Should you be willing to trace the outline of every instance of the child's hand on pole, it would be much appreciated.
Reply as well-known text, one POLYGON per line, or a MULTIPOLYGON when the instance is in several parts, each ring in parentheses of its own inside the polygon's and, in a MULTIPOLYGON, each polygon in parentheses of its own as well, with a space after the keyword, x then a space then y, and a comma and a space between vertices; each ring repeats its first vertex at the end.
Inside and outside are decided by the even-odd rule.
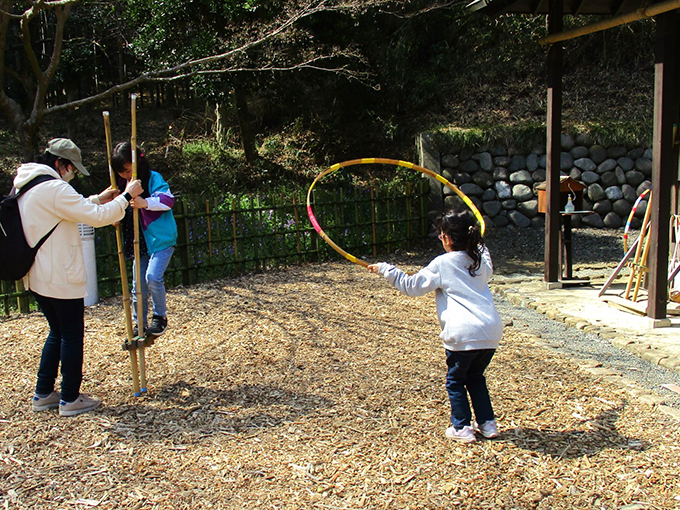
POLYGON ((371 264, 367 266, 367 270, 372 273, 377 274, 379 273, 380 265, 380 263, 376 264, 371 264))
POLYGON ((142 197, 137 196, 139 197, 134 197, 130 203, 131 207, 135 208, 136 209, 146 209, 148 204, 147 200, 142 197))
POLYGON ((98 195, 99 201, 102 205, 107 203, 114 199, 114 198, 120 194, 119 190, 115 188, 109 187, 98 195))
POLYGON ((133 198, 139 196, 143 191, 142 185, 140 180, 136 179, 137 180, 132 180, 128 182, 126 187, 125 192, 129 193, 133 198))

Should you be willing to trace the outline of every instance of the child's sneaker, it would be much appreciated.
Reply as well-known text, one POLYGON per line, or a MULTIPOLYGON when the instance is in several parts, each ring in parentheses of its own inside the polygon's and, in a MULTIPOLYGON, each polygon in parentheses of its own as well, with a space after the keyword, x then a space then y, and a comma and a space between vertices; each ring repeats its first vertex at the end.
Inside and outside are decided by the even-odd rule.
POLYGON ((91 411, 98 407, 102 403, 98 398, 89 396, 81 393, 75 401, 71 402, 60 401, 59 406, 59 412, 61 416, 72 416, 91 411))
POLYGON ((54 391, 48 395, 44 397, 39 397, 38 395, 34 395, 32 399, 32 407, 34 412, 38 412, 58 408, 60 403, 60 392, 54 391))
POLYGON ((158 315, 154 315, 150 325, 146 331, 147 335, 159 336, 163 334, 167 327, 167 318, 158 315))
POLYGON ((478 426, 477 422, 473 423, 473 427, 476 431, 480 432, 482 436, 488 439, 496 438, 500 436, 495 420, 490 420, 478 426))
POLYGON ((446 429, 445 435, 450 438, 460 442, 471 443, 476 441, 474 429, 470 426, 465 426, 458 430, 457 430, 452 426, 446 429))

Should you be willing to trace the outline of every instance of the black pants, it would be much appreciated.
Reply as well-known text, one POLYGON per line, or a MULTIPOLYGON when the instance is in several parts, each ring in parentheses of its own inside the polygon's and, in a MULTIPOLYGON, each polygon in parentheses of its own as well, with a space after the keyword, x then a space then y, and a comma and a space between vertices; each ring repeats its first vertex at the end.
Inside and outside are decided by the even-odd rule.
POLYGON ((451 406, 451 422, 456 429, 471 425, 472 415, 468 398, 468 392, 475 414, 476 421, 481 424, 494 419, 494 415, 484 373, 495 353, 495 349, 485 349, 483 350, 457 351, 446 350, 448 371, 447 373, 446 386, 451 406))
POLYGON ((33 293, 40 308, 48 321, 50 329, 42 351, 36 386, 36 394, 45 395, 54 391, 55 382, 57 377, 60 363, 62 379, 61 388, 61 399, 70 403, 79 397, 82 375, 84 332, 84 299, 61 299, 46 297, 33 293))

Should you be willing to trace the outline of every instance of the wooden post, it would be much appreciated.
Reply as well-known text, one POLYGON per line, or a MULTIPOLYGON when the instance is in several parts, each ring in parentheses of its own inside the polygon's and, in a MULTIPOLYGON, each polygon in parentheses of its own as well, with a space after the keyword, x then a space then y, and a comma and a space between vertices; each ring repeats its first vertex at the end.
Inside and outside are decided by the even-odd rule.
MULTIPOLYGON (((297 197, 293 195, 293 207, 295 220, 295 224, 296 242, 298 258, 301 253, 300 231, 299 226, 299 215, 297 205, 297 197)), ((298 260, 299 263, 303 261, 298 260)))
POLYGON ((188 217, 189 213, 187 203, 183 201, 179 204, 181 211, 181 218, 182 220, 180 228, 178 228, 178 245, 180 257, 182 264, 181 272, 182 278, 182 284, 186 286, 191 284, 190 268, 190 242, 188 217))
POLYGON ((237 234, 236 204, 234 199, 232 199, 232 224, 233 244, 234 256, 235 270, 235 274, 240 274, 239 267, 238 249, 237 234))
POLYGON ((209 200, 206 200, 206 216, 207 224, 208 246, 208 260, 210 276, 211 279, 214 279, 213 263, 212 254, 212 238, 211 225, 210 208, 210 204, 209 200))
MULTIPOLYGON (((563 50, 561 41, 551 46, 548 52, 548 84, 547 107, 547 165, 546 174, 547 180, 546 201, 545 246, 544 263, 545 261, 544 280, 548 283, 557 282, 560 274, 559 259, 560 222, 559 207, 560 172, 561 150, 561 121, 562 99, 562 56, 563 50)), ((548 19, 548 33, 553 34, 562 31, 563 25, 563 0, 550 0, 548 19)))
POLYGON ((372 237, 372 248, 373 258, 377 257, 377 240, 376 219, 375 196, 375 191, 372 185, 370 188, 371 208, 371 215, 372 237))
POLYGON ((670 218, 670 192, 677 177, 677 159, 675 155, 673 135, 673 124, 678 122, 678 114, 680 107, 680 51, 680 18, 676 11, 657 16, 657 35, 655 65, 654 124, 653 139, 652 178, 652 193, 656 206, 652 209, 650 236, 649 286, 647 316, 654 319, 666 318, 668 297, 668 256, 670 248, 669 236, 670 218))
POLYGON ((412 232, 412 187, 410 182, 407 183, 406 202, 406 206, 407 228, 407 245, 410 249, 411 246, 413 233, 412 232))
POLYGON ((23 280, 19 280, 15 282, 15 288, 17 292, 17 306, 20 313, 27 313, 30 311, 30 307, 28 294, 25 289, 23 284, 23 280))
MULTIPOLYGON (((319 255, 319 235, 313 227, 310 232, 310 249, 312 256, 310 261, 317 262, 320 260, 319 255)), ((317 190, 313 189, 311 197, 311 204, 316 204, 317 190)))

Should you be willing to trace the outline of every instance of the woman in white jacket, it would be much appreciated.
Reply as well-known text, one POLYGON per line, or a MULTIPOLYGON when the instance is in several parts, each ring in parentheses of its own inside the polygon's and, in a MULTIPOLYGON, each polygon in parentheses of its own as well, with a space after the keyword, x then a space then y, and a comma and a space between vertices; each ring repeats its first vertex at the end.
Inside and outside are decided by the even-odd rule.
POLYGON ((85 175, 90 175, 83 165, 80 150, 71 140, 60 138, 50 141, 44 153, 38 158, 38 162, 20 165, 14 180, 15 188, 20 189, 36 177, 46 175, 55 178, 38 184, 19 197, 18 202, 25 236, 29 245, 34 246, 47 233, 56 228, 38 251, 33 265, 23 282, 33 293, 50 326, 50 330, 43 348, 32 405, 35 412, 59 407, 61 416, 71 416, 92 410, 100 404, 100 399, 79 393, 82 377, 84 326, 84 298, 86 294, 86 272, 78 223, 101 227, 121 220, 130 200, 143 191, 139 180, 130 182, 124 193, 110 188, 97 195, 86 198, 75 191, 69 183, 78 171, 85 175), (60 392, 54 390, 60 363, 62 379, 60 392))

